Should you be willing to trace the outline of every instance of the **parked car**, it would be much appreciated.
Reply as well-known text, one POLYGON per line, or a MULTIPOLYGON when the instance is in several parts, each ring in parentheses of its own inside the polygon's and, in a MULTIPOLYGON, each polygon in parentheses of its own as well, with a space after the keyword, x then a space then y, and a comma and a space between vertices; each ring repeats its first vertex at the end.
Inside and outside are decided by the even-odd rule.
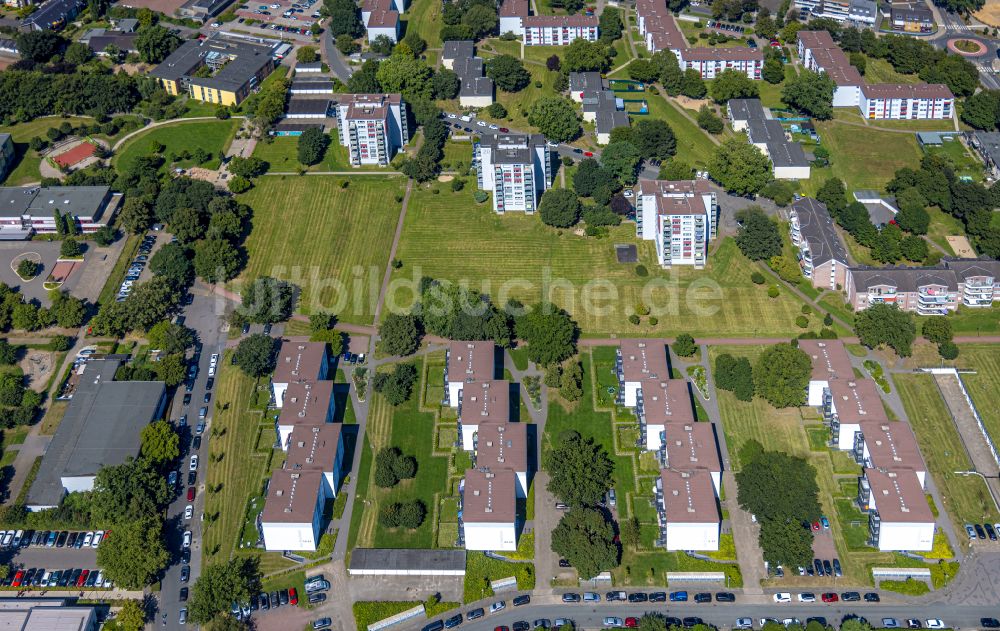
POLYGON ((448 629, 454 628, 458 626, 463 622, 463 618, 462 614, 458 614, 445 620, 444 626, 448 629))
POLYGON ((845 592, 841 594, 841 599, 845 602, 857 602, 861 601, 861 597, 860 593, 851 591, 853 592, 845 592))
POLYGON ((483 617, 485 614, 485 610, 482 608, 478 608, 473 610, 472 610, 467 613, 466 619, 471 621, 483 617))
POLYGON ((514 607, 525 605, 530 603, 530 596, 525 594, 526 595, 521 595, 516 597, 511 601, 514 607))
POLYGON ((317 592, 309 594, 308 599, 308 604, 315 604, 323 602, 327 599, 327 595, 322 592, 317 592))
POLYGON ((791 602, 791 597, 790 593, 784 592, 780 592, 773 595, 773 601, 776 603, 787 603, 791 602))
POLYGON ((864 602, 876 603, 880 602, 880 596, 876 593, 870 592, 864 594, 864 602))
POLYGON ((562 596, 562 602, 567 603, 574 603, 581 602, 581 598, 580 594, 576 593, 563 593, 562 596))
POLYGON ((294 606, 298 604, 297 590, 293 587, 288 589, 288 593, 289 603, 294 606))
POLYGON ((821 598, 822 602, 827 603, 834 603, 839 601, 839 597, 838 594, 830 592, 832 593, 826 593, 822 594, 821 598))
POLYGON ((817 601, 814 593, 808 592, 804 592, 797 595, 797 599, 799 602, 810 603, 817 601))
POLYGON ((688 599, 688 595, 686 591, 676 591, 669 594, 669 598, 670 602, 686 602, 688 599))
POLYGON ((720 592, 715 595, 716 602, 733 603, 736 599, 734 594, 729 592, 720 592))
POLYGON ((712 602, 712 593, 698 593, 694 595, 694 602, 699 604, 710 603, 712 602))
POLYGON ((624 622, 621 618, 617 617, 605 617, 603 620, 603 626, 609 628, 620 628, 624 626, 624 622))

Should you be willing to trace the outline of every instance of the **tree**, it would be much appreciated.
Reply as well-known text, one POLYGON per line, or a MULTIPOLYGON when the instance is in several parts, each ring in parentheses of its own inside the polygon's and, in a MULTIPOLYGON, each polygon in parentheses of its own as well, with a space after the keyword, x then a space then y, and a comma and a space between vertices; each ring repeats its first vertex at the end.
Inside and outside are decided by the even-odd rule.
POLYGON ((102 541, 97 551, 97 562, 104 571, 107 577, 123 589, 139 590, 154 582, 161 571, 167 567, 170 556, 164 545, 161 520, 157 516, 149 515, 139 515, 134 518, 114 523, 114 535, 102 541))
POLYGON ((376 454, 374 466, 374 480, 377 486, 384 488, 390 488, 396 485, 401 480, 416 477, 417 463, 414 457, 404 455, 398 447, 384 447, 376 454))
POLYGON ((162 320, 150 328, 146 336, 151 348, 155 348, 168 355, 177 354, 183 354, 186 350, 194 345, 195 339, 195 332, 179 323, 162 320))
POLYGON ((241 264, 241 256, 239 250, 226 239, 214 238, 209 238, 195 244, 194 267, 196 275, 207 283, 214 283, 227 281, 236 276, 241 264))
POLYGON ((373 386, 376 391, 383 395, 390 404, 396 406, 400 405, 409 399, 418 376, 415 366, 409 363, 397 364, 391 373, 383 372, 376 373, 373 379, 373 386))
POLYGON ((91 516, 99 523, 124 523, 140 519, 149 515, 157 515, 170 499, 171 491, 167 486, 166 479, 143 458, 127 458, 123 464, 102 467, 95 477, 91 501, 91 516))
POLYGON ((507 92, 518 92, 527 86, 531 80, 531 76, 519 59, 507 54, 501 55, 488 59, 485 65, 485 74, 494 81, 497 87, 507 92))
POLYGON ((161 358, 154 365, 155 378, 163 382, 169 387, 175 387, 185 380, 187 372, 187 365, 183 355, 179 354, 172 354, 161 358))
POLYGON ((634 549, 638 549, 641 544, 641 531, 639 522, 636 517, 631 517, 620 522, 620 537, 622 545, 634 549))
POLYGON ((353 37, 360 37, 364 31, 357 6, 353 0, 323 0, 323 5, 321 9, 321 15, 330 17, 327 28, 334 39, 341 34, 347 34, 353 37))
POLYGON ((140 600, 126 600, 122 605, 117 614, 113 622, 117 622, 118 628, 122 631, 141 631, 145 628, 146 614, 140 600))
POLYGON ((63 240, 60 249, 60 256, 70 258, 75 258, 80 256, 82 252, 80 243, 71 237, 63 240))
POLYGON ((579 219, 581 208, 580 202, 575 192, 567 189, 554 188, 545 192, 539 204, 539 213, 544 224, 559 228, 567 228, 576 224, 579 219))
POLYGON ((64 58, 66 62, 77 66, 85 64, 92 59, 93 54, 87 45, 79 42, 72 42, 67 48, 64 54, 64 58))
POLYGON ((782 99, 785 103, 818 119, 825 120, 832 117, 832 109, 833 97, 836 86, 833 80, 825 72, 819 73, 805 70, 787 82, 782 91, 782 99))
POLYGON ((241 340, 236 349, 234 355, 235 363, 247 375, 253 377, 261 377, 269 373, 274 369, 276 356, 275 339, 262 333, 255 333, 241 340))
POLYGON ((237 194, 245 193, 253 187, 253 183, 249 180, 241 176, 235 175, 229 178, 227 186, 230 192, 237 194))
POLYGON ((206 624, 224 612, 228 612, 232 602, 246 603, 260 591, 260 575, 257 558, 250 556, 239 556, 231 559, 227 562, 207 565, 193 586, 188 607, 191 621, 200 624, 206 624))
POLYGON ((344 55, 350 55, 360 50, 360 45, 357 44, 352 36, 347 34, 341 34, 335 38, 335 46, 340 53, 344 55))
POLYGON ((620 141, 609 144, 603 151, 601 157, 601 166, 614 176, 621 185, 629 186, 635 184, 638 167, 642 157, 637 147, 630 142, 620 141))
POLYGON ((376 78, 383 91, 401 93, 409 101, 416 101, 429 100, 432 96, 432 90, 431 71, 423 61, 410 55, 396 52, 388 59, 379 63, 376 78))
POLYGON ((784 67, 780 59, 776 57, 768 57, 764 63, 761 77, 770 84, 777 84, 782 82, 785 76, 784 67))
POLYGON ((953 341, 947 341, 938 345, 938 351, 941 357, 946 360, 953 360, 957 358, 959 354, 959 347, 953 341))
POLYGON ((104 225, 97 229, 92 235, 98 246, 102 247, 106 247, 112 244, 116 240, 117 236, 116 229, 109 225, 104 225))
POLYGON ((616 187, 614 175, 609 171, 601 166, 595 158, 586 158, 578 164, 577 169, 573 176, 573 186, 578 195, 584 197, 592 197, 596 191, 602 187, 611 190, 616 187))
POLYGON ((574 431, 565 436, 560 436, 560 443, 549 453, 546 463, 546 469, 551 473, 547 489, 563 502, 575 508, 597 505, 610 488, 614 464, 603 447, 590 438, 584 439, 574 431))
POLYGON ((805 397, 811 373, 811 360, 805 352, 789 344, 782 343, 770 347, 761 354, 753 368, 753 380, 756 392, 775 408, 791 407, 805 404, 805 397))
POLYGON ((967 59, 954 54, 946 54, 936 62, 927 64, 920 70, 919 75, 922 80, 929 83, 944 83, 956 97, 966 97, 972 95, 980 85, 977 67, 967 59))
POLYGON ((419 326, 418 320, 415 316, 407 314, 390 313, 382 321, 379 328, 379 342, 381 350, 388 355, 397 356, 405 356, 414 353, 419 347, 422 335, 419 326))
POLYGON ((16 271, 19 277, 26 280, 34 278, 38 273, 40 269, 40 265, 35 261, 28 259, 22 259, 18 264, 16 271))
POLYGON ((712 83, 711 90, 711 96, 717 103, 721 104, 735 98, 755 98, 759 96, 758 86, 742 72, 732 69, 727 69, 716 76, 712 83))
POLYGON ((927 242, 921 237, 914 235, 907 235, 900 240, 898 245, 900 254, 906 259, 913 262, 920 262, 926 259, 929 253, 927 242))
POLYGON ((790 186, 786 181, 780 180, 773 180, 760 192, 761 196, 773 200, 779 207, 784 207, 790 204, 793 200, 794 194, 790 186))
POLYGON ((179 436, 170 423, 160 420, 146 425, 141 432, 141 456, 157 467, 175 460, 180 455, 179 442, 179 436))
POLYGON ((900 228, 915 235, 926 234, 929 227, 930 217, 925 207, 927 201, 915 186, 904 190, 896 196, 899 210, 895 218, 900 228))
POLYGON ((911 355, 912 344, 916 334, 916 329, 912 314, 900 310, 897 305, 892 305, 882 303, 869 306, 855 315, 855 331, 861 343, 869 348, 874 348, 884 345, 891 347, 900 357, 907 357, 911 355))
POLYGON ((992 90, 984 90, 968 97, 965 101, 961 116, 962 120, 973 127, 983 130, 994 130, 997 126, 998 116, 1000 116, 1000 91, 992 90))
POLYGON ((46 63, 53 57, 63 51, 67 44, 67 40, 50 30, 19 32, 15 39, 20 59, 33 61, 39 63, 46 63))
POLYGON ((582 72, 591 71, 606 72, 610 66, 606 45, 599 42, 593 42, 580 38, 576 38, 566 47, 562 57, 562 70, 566 72, 582 72))
POLYGON ((153 25, 148 27, 140 27, 135 42, 135 46, 142 61, 146 63, 160 63, 180 45, 180 40, 166 28, 158 25, 153 25))
POLYGON ((495 32, 499 22, 496 10, 491 7, 484 4, 478 4, 470 7, 461 18, 461 23, 471 29, 476 40, 495 32))
POLYGON ((576 342, 579 332, 576 324, 565 311, 556 307, 550 303, 541 303, 529 309, 525 314, 515 318, 515 329, 518 338, 528 343, 527 353, 530 361, 543 365, 562 362, 576 352, 576 342))
POLYGON ((408 46, 414 56, 419 56, 423 54, 427 47, 427 43, 420 35, 418 29, 408 29, 402 42, 408 46))
POLYGON ((724 123, 708 105, 702 105, 698 112, 697 121, 699 126, 706 131, 712 134, 720 134, 724 129, 724 123))
POLYGON ((861 75, 864 76, 867 70, 867 66, 868 58, 863 54, 859 52, 851 52, 849 55, 849 63, 856 68, 861 75))
POLYGON ((494 119, 502 119, 508 117, 508 112, 504 105, 498 101, 493 103, 488 107, 486 109, 487 114, 494 119))
POLYGON ((459 77, 455 72, 447 68, 440 68, 434 75, 432 81, 432 92, 435 99, 451 99, 456 97, 460 91, 461 83, 459 77))
POLYGON ((697 70, 689 68, 682 73, 681 78, 680 94, 693 99, 703 99, 707 93, 707 89, 704 81, 701 76, 701 73, 697 70))
POLYGON ((619 9, 609 6, 605 6, 602 11, 599 20, 599 25, 600 41, 608 45, 616 40, 621 38, 623 33, 623 25, 619 9))
POLYGON ((753 261, 766 260, 781 254, 782 241, 779 229, 776 223, 767 216, 759 206, 749 206, 737 212, 737 221, 741 224, 737 233, 736 242, 741 251, 748 258, 753 261))
MULTIPOLYGON (((382 91, 377 78, 377 72, 380 65, 379 61, 372 59, 364 62, 359 70, 352 74, 347 83, 347 88, 349 92, 356 93, 376 93, 382 91)), ((391 50, 391 39, 389 42, 391 50)))
MULTIPOLYGON (((568 142, 578 137, 581 132, 581 126, 575 109, 571 103, 564 98, 554 97, 543 97, 535 102, 528 115, 528 123, 538 128, 540 132, 549 139, 556 142, 568 142)), ((574 43, 584 41, 578 38, 574 43)))
POLYGON ((565 513, 551 535, 551 546, 553 551, 569 561, 583 579, 596 576, 602 571, 612 569, 618 565, 618 551, 613 541, 614 533, 611 525, 599 511, 591 509, 576 509, 565 513))
POLYGON ((675 158, 661 164, 658 174, 658 179, 672 181, 689 180, 694 177, 694 169, 687 163, 675 158))
POLYGON ((672 348, 677 355, 683 357, 690 357, 694 355, 698 348, 693 337, 689 334, 685 333, 681 333, 676 338, 672 348))
POLYGON ((297 158, 300 163, 309 166, 317 164, 322 160, 329 142, 329 138, 320 128, 310 128, 303 132, 299 137, 297 144, 297 158))
POLYGON ((155 252, 149 262, 149 268, 155 275, 164 277, 176 287, 185 287, 190 284, 194 276, 194 268, 190 258, 190 252, 185 246, 178 243, 168 243, 155 252))
POLYGON ((294 285, 285 281, 266 276, 261 276, 244 285, 241 292, 241 305, 236 309, 246 322, 265 324, 281 322, 286 320, 291 316, 296 289, 294 285))
MULTIPOLYGON (((642 118, 632 127, 634 143, 641 157, 645 159, 652 159, 665 160, 673 156, 676 152, 676 139, 672 128, 663 120, 648 118, 642 118)), ((602 163, 604 160, 604 154, 602 154, 602 163)))
POLYGON ((812 536, 809 530, 803 527, 801 523, 790 520, 765 520, 760 523, 759 541, 766 561, 773 566, 782 565, 786 567, 807 566, 813 560, 812 536))
POLYGON ((296 50, 296 62, 309 64, 319 61, 319 56, 317 50, 314 46, 303 46, 296 50))
POLYGON ((922 319, 921 333, 924 339, 936 344, 953 341, 953 332, 951 322, 946 316, 928 316, 922 319))
POLYGON ((651 61, 647 59, 636 59, 629 63, 627 70, 629 75, 633 80, 640 81, 644 83, 653 83, 657 81, 661 70, 651 61))
POLYGON ((181 244, 188 244, 200 239, 204 236, 206 229, 206 218, 203 213, 194 208, 188 207, 184 207, 173 212, 170 226, 171 230, 181 244))
POLYGON ((754 393, 754 385, 751 365, 748 358, 744 357, 737 358, 727 353, 717 356, 714 374, 716 386, 727 391, 731 391, 738 400, 745 401, 751 401, 754 393))
POLYGON ((267 171, 269 164, 257 157, 247 157, 235 156, 230 159, 228 166, 228 170, 231 174, 248 179, 252 179, 261 175, 267 171))
POLYGON ((126 198, 119 215, 119 219, 123 229, 134 234, 139 234, 144 232, 148 229, 152 222, 152 210, 148 203, 140 197, 133 197, 131 196, 126 198))
POLYGON ((716 148, 709 166, 709 171, 713 179, 717 181, 729 192, 736 195, 752 195, 757 193, 772 180, 771 160, 755 146, 738 137, 734 137, 726 140, 716 148))
POLYGON ((17 362, 19 347, 10 344, 5 340, 0 340, 0 365, 10 366, 17 362))

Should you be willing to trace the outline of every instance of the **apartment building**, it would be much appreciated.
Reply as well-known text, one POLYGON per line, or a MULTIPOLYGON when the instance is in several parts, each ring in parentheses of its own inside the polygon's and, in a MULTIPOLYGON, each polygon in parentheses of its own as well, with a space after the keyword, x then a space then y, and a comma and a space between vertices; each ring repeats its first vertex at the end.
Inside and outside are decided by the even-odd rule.
POLYGON ((490 381, 496 378, 496 345, 491 341, 451 341, 447 350, 444 375, 444 404, 454 408, 459 407, 464 386, 469 383, 475 382, 490 381))
POLYGON ((814 287, 834 290, 838 290, 844 286, 848 268, 848 261, 846 249, 835 228, 833 220, 824 204, 812 198, 804 198, 794 201, 789 212, 791 241, 797 249, 797 254, 803 275, 811 281, 814 287))
POLYGON ((964 307, 990 307, 1000 296, 996 290, 997 279, 1000 278, 1000 262, 983 257, 978 259, 944 259, 944 265, 955 272, 958 279, 959 291, 959 299, 964 307))
MULTIPOLYGON (((82 0, 48 0, 40 5, 38 9, 23 19, 21 29, 36 31, 47 30, 58 31, 65 27, 67 23, 78 15, 87 4, 82 0)), ((30 0, 5 0, 6 5, 23 7, 35 4, 30 0)))
POLYGON ((326 499, 323 471, 316 469, 297 470, 287 469, 278 469, 272 473, 268 486, 264 509, 260 516, 265 548, 270 551, 315 551, 320 542, 323 511, 326 499))
POLYGON ((893 30, 909 33, 928 33, 934 30, 934 21, 932 11, 922 2, 892 3, 890 10, 890 25, 893 30))
POLYGON ((490 422, 506 424, 510 422, 510 382, 502 380, 493 380, 468 383, 463 387, 458 408, 458 427, 463 449, 472 452, 476 447, 476 436, 481 424, 490 422))
POLYGON ((494 470, 508 469, 514 472, 516 483, 516 498, 527 498, 528 486, 528 424, 517 422, 504 423, 490 421, 481 423, 477 432, 474 461, 474 468, 494 470))
POLYGON ((659 452, 664 445, 667 427, 690 424, 696 421, 691 399, 688 382, 681 379, 666 379, 658 381, 649 379, 641 382, 636 408, 636 412, 640 427, 640 439, 647 450, 659 452))
POLYGON ((232 38, 217 33, 203 40, 187 40, 149 73, 167 93, 175 96, 186 94, 195 100, 227 106, 239 105, 245 98, 258 89, 261 83, 275 68, 271 45, 254 43, 248 40, 232 38))
POLYGON ((984 162, 986 173, 991 177, 995 179, 1000 178, 1000 132, 989 132, 978 130, 973 130, 965 134, 970 146, 974 148, 984 162))
POLYGON ((517 549, 517 538, 518 522, 516 506, 517 502, 516 491, 517 483, 515 473, 508 469, 489 470, 485 469, 471 469, 466 471, 460 487, 461 503, 462 505, 460 519, 465 548, 469 550, 512 551, 517 549))
POLYGON ((698 269, 703 268, 707 261, 709 241, 715 236, 719 208, 716 194, 705 180, 682 181, 640 180, 636 194, 636 232, 641 239, 653 241, 659 264, 666 269, 674 265, 690 265, 698 269))
POLYGON ((918 552, 931 550, 933 546, 935 519, 926 500, 923 489, 914 472, 906 469, 885 471, 874 468, 866 468, 859 480, 857 501, 862 510, 868 513, 869 544, 881 551, 905 551, 918 552))
POLYGON ((795 0, 794 5, 800 12, 799 16, 802 21, 806 21, 816 18, 829 18, 848 25, 863 28, 873 28, 877 19, 877 3, 873 0, 795 0))
POLYGON ((859 267, 850 269, 846 278, 845 291, 847 301, 856 312, 875 304, 896 304, 900 309, 922 315, 943 315, 956 310, 959 300, 959 282, 955 270, 940 267, 916 268, 898 267, 876 268, 859 267))
POLYGON ((270 384, 273 405, 279 409, 283 407, 286 391, 292 383, 313 383, 327 379, 329 367, 329 360, 326 343, 317 342, 294 342, 282 339, 270 384))
POLYGON ((511 33, 519 37, 523 38, 524 34, 522 20, 530 14, 529 0, 504 0, 500 4, 498 12, 499 20, 499 30, 501 34, 511 33))
POLYGON ((530 214, 534 213, 544 191, 550 188, 553 172, 550 152, 542 135, 498 134, 482 138, 481 142, 475 144, 473 159, 477 174, 477 182, 479 189, 493 192, 493 210, 500 214, 510 211, 520 211, 530 214))
POLYGON ((318 425, 332 422, 336 410, 332 380, 319 380, 315 381, 299 380, 289 383, 284 392, 283 400, 276 424, 277 436, 282 449, 287 450, 294 430, 299 427, 318 425))
POLYGON ((642 384, 646 382, 659 383, 671 379, 665 340, 649 339, 623 339, 616 351, 616 368, 619 384, 617 404, 632 408, 637 407, 642 384))
POLYGON ((918 444, 912 429, 908 423, 899 421, 862 421, 855 435, 853 455, 857 463, 866 468, 873 468, 884 471, 893 470, 909 470, 914 472, 922 489, 926 484, 926 464, 920 452, 918 444))
POLYGON ((857 107, 863 117, 874 120, 883 119, 944 119, 953 117, 954 96, 944 84, 869 84, 850 63, 847 57, 834 41, 827 31, 800 31, 798 35, 798 54, 805 68, 817 72, 825 72, 835 81, 836 87, 833 103, 834 107, 857 107))
POLYGON ((787 179, 791 180, 806 179, 810 178, 811 168, 810 163, 800 145, 791 141, 780 123, 774 119, 770 111, 762 106, 759 99, 732 99, 727 104, 727 113, 734 131, 745 132, 749 141, 771 159, 773 176, 777 179, 787 179))
POLYGON ((760 80, 763 64, 763 54, 758 48, 740 47, 724 47, 720 48, 693 48, 682 51, 682 70, 692 69, 697 70, 701 75, 703 79, 712 79, 726 70, 735 70, 754 80, 760 80))
POLYGON ((663 444, 660 455, 662 468, 680 471, 699 471, 707 473, 717 495, 721 487, 721 461, 713 424, 708 422, 690 422, 688 423, 672 423, 665 426, 663 444))
POLYGON ((538 15, 527 16, 522 18, 524 44, 528 46, 535 45, 552 45, 559 46, 568 45, 579 38, 589 41, 598 41, 598 17, 580 14, 558 16, 538 15))
POLYGON ((704 471, 680 471, 664 468, 656 482, 655 491, 661 535, 660 542, 668 551, 718 551, 721 519, 715 487, 709 474, 704 471))
POLYGON ((47 187, 30 186, 26 187, 0 187, 0 240, 21 240, 30 238, 34 234, 56 234, 55 213, 71 218, 83 233, 89 234, 108 224, 120 205, 123 197, 121 193, 113 193, 108 186, 69 186, 47 187))
POLYGON ((352 166, 369 165, 374 164, 387 166, 397 151, 402 149, 409 141, 407 105, 400 94, 348 94, 339 98, 335 110, 340 144, 348 149, 352 166))
POLYGON ((362 21, 367 31, 367 39, 370 44, 379 36, 386 36, 393 42, 397 42, 399 38, 401 29, 400 15, 405 9, 405 2, 401 0, 364 0, 361 9, 362 21))

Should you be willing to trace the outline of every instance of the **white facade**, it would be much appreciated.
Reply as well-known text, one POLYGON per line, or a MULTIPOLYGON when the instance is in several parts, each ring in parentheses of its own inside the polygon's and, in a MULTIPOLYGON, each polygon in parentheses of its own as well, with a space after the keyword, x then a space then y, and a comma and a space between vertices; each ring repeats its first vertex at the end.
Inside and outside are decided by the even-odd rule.
POLYGON ((67 493, 92 491, 94 487, 94 482, 97 476, 65 476, 61 477, 62 484, 67 493))
POLYGON ((779 166, 775 165, 773 169, 775 179, 797 180, 810 179, 810 166, 779 166))
POLYGON ((716 551, 719 547, 719 536, 720 526, 718 522, 691 523, 673 523, 668 521, 666 525, 666 550, 671 551, 685 551, 689 550, 702 551, 716 551))
POLYGON ((353 95, 354 99, 345 99, 337 104, 336 111, 339 143, 348 149, 352 165, 373 164, 388 165, 397 151, 401 149, 409 140, 406 106, 400 95, 353 95))
POLYGON ((519 211, 531 214, 535 212, 542 195, 550 187, 551 169, 549 152, 544 140, 540 137, 506 134, 485 139, 475 145, 474 158, 477 170, 477 182, 479 189, 493 192, 493 207, 495 212, 519 211))
POLYGON ((529 16, 521 19, 525 45, 554 45, 558 46, 567 45, 576 39, 581 38, 590 41, 598 41, 598 20, 597 16, 573 15, 571 16, 529 16))
POLYGON ((262 528, 264 536, 265 549, 269 551, 316 551, 320 535, 319 530, 323 504, 319 504, 311 522, 295 523, 276 523, 262 522, 262 528))
POLYGON ((394 43, 398 41, 399 33, 399 21, 397 13, 395 24, 388 24, 377 26, 370 26, 367 30, 367 39, 369 43, 373 42, 380 36, 388 37, 394 43))
POLYGON ((658 181, 649 183, 642 182, 637 193, 637 231, 642 239, 654 241, 658 261, 661 266, 686 265, 702 268, 706 263, 708 246, 713 229, 713 218, 716 214, 717 200, 715 192, 695 184, 682 182, 674 183, 658 181))
POLYGON ((935 528, 934 523, 917 523, 895 522, 890 523, 882 522, 880 535, 877 548, 881 551, 929 551, 933 549, 933 541, 935 528))
MULTIPOLYGON (((722 53, 716 52, 728 49, 694 49, 681 52, 682 61, 681 68, 698 70, 703 79, 713 79, 726 70, 734 70, 745 75, 751 80, 760 80, 764 60, 761 53, 755 53, 754 58, 742 59, 724 59, 722 53), (705 59, 703 51, 714 51, 710 54, 719 55, 713 59, 705 59), (699 51, 696 58, 694 50, 699 51)), ((754 53, 753 49, 747 49, 754 53)))
POLYGON ((522 18, 519 16, 503 16, 501 15, 499 19, 499 29, 501 34, 512 33, 520 37, 524 34, 522 23, 522 18))
POLYGON ((469 523, 464 523, 465 549, 470 550, 493 551, 513 551, 517 550, 516 535, 516 528, 514 523, 469 523))
POLYGON ((460 106, 464 108, 470 107, 473 108, 481 108, 490 106, 493 102, 493 97, 488 95, 468 96, 460 95, 459 100, 460 106))
POLYGON ((901 89, 897 95, 883 94, 881 90, 871 90, 881 86, 869 86, 861 90, 861 101, 859 105, 862 115, 870 119, 947 119, 952 117, 953 111, 954 98, 949 95, 942 94, 935 96, 908 95, 904 93, 905 88, 901 89))

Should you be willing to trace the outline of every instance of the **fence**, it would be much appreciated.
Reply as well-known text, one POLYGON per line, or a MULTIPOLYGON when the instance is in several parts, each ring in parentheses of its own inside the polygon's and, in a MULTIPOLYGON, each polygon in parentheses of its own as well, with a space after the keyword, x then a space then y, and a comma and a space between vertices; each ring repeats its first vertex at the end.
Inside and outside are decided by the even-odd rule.
POLYGON ((367 625, 367 631, 377 631, 406 621, 425 614, 425 609, 423 603, 412 608, 374 623, 367 625))
POLYGON ((511 577, 503 578, 491 582, 491 587, 494 592, 497 593, 504 591, 516 590, 517 586, 516 577, 511 577))
POLYGON ((929 568, 880 568, 876 567, 872 569, 873 580, 877 583, 881 580, 905 580, 910 578, 929 581, 931 578, 931 572, 929 568))
POLYGON ((975 405, 967 391, 962 380, 960 372, 954 368, 930 368, 925 370, 933 374, 951 374, 955 376, 959 384, 962 394, 971 410, 981 434, 985 441, 996 464, 1000 467, 1000 452, 990 436, 975 405))

